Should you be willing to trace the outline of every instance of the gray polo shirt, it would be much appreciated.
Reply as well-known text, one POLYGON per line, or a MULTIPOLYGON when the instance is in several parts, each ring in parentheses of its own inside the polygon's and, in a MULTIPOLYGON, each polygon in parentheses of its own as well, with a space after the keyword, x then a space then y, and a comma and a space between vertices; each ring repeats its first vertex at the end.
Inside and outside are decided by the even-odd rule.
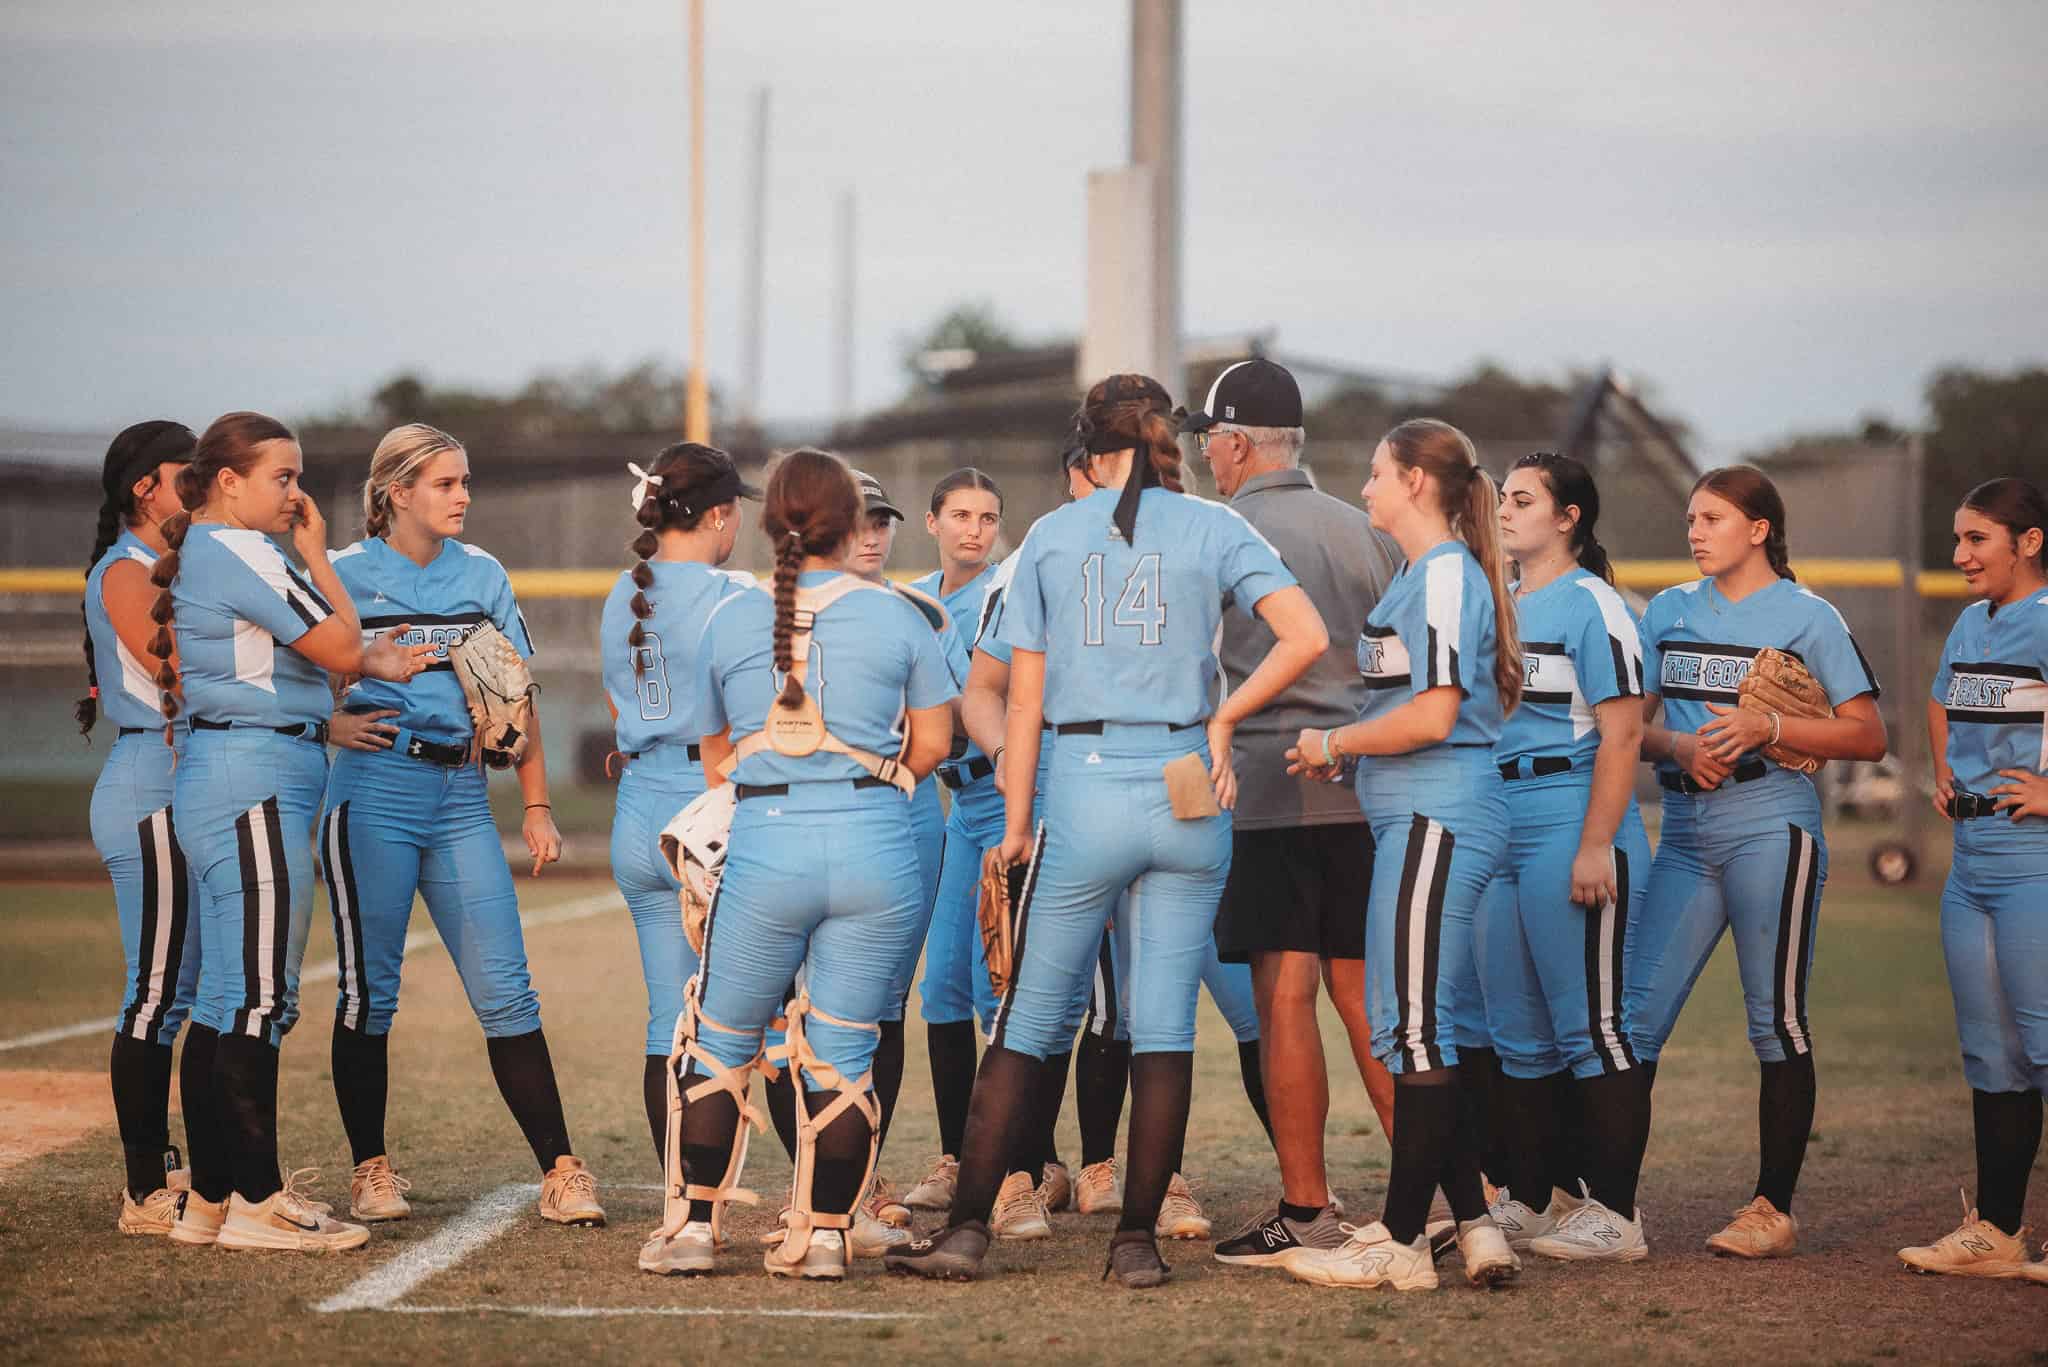
MULTIPOLYGON (((1292 468, 1253 476, 1234 495, 1230 504, 1273 545, 1321 614, 1330 636, 1331 648, 1301 678, 1238 728, 1232 753, 1240 789, 1233 822, 1239 830, 1363 821, 1361 810, 1350 785, 1317 783, 1286 775, 1284 752, 1304 727, 1338 727, 1358 718, 1365 692, 1352 645, 1403 560, 1393 540, 1372 528, 1365 511, 1315 489, 1307 472, 1292 468)), ((1235 689, 1248 677, 1276 641, 1264 622, 1240 612, 1227 612, 1223 619, 1219 657, 1228 684, 1235 689)))

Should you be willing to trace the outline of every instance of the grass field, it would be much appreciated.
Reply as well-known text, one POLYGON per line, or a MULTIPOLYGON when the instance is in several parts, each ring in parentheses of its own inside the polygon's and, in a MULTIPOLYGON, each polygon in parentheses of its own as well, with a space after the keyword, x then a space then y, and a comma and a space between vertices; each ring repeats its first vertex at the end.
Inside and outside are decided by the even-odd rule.
MULTIPOLYGON (((1401 1359, 1506 1362, 2048 1362, 2048 1287, 1908 1277, 1891 1251, 1948 1231, 1972 1167, 1968 1120, 1930 893, 1889 894, 1858 886, 1847 860, 1824 909, 1812 1011, 1821 1076, 1818 1130, 1801 1188, 1802 1256, 1751 1266, 1710 1259, 1700 1244, 1751 1191, 1755 1068, 1743 1039, 1733 965, 1724 945, 1665 1057, 1644 1194, 1653 1257, 1626 1269, 1532 1264, 1515 1290, 1480 1294, 1451 1274, 1434 1296, 1328 1291, 1212 1263, 1206 1243, 1173 1246, 1171 1286, 1137 1297, 1098 1281, 1110 1217, 1056 1216, 1054 1241, 995 1250, 987 1282, 935 1287, 885 1277, 869 1262, 836 1288, 768 1281, 751 1247, 768 1214, 739 1211, 740 1246, 710 1280, 655 1279, 636 1272, 633 1255, 660 1208, 638 1092, 644 998, 624 908, 532 927, 530 953, 577 1147, 599 1174, 612 1224, 599 1232, 544 1227, 516 1190, 508 1228, 380 1308, 325 1314, 313 1308, 399 1258, 423 1256, 483 1198, 538 1177, 491 1085, 481 1041, 445 955, 431 943, 408 959, 403 1011, 393 1040, 390 1132, 397 1166, 414 1181, 412 1220, 379 1227, 367 1250, 329 1257, 195 1251, 114 1233, 120 1165, 104 1083, 103 1033, 0 1053, 0 1084, 72 1081, 95 1105, 90 1133, 0 1175, 0 1360, 12 1362, 265 1361, 344 1356, 352 1362, 714 1360, 781 1362, 1004 1360, 1234 1362, 1401 1359)), ((0 1041, 112 1013, 120 964, 107 899, 99 884, 7 886, 0 974, 0 1041)), ((1241 1095, 1229 1033, 1205 1004, 1188 1164, 1219 1231, 1248 1220, 1276 1194, 1271 1155, 1241 1095)), ((346 1200, 347 1153, 327 1077, 331 982, 317 983, 282 1057, 285 1163, 325 1167, 324 1194, 346 1200)), ((1373 1212, 1382 1193, 1387 1149, 1354 1078, 1339 1082, 1331 1127, 1332 1177, 1354 1212, 1373 1212)), ((908 1181, 935 1151, 920 1030, 913 1028, 903 1107, 883 1170, 908 1181)), ((605 883, 523 882, 530 914, 602 896, 605 883)), ((779 1193, 788 1168, 772 1139, 754 1145, 748 1185, 779 1193)), ((332 958, 324 908, 316 911, 309 965, 332 958)), ((2048 1174, 2037 1168, 2032 1212, 2048 1226, 2048 1174)), ((1329 1057, 1347 1057, 1331 1018, 1329 1057)))

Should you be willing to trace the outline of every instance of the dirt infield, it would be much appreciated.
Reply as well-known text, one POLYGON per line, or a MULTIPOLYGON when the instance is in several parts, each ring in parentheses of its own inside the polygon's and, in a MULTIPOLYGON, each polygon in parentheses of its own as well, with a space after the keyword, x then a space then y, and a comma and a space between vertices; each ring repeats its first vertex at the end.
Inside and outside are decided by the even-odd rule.
MULTIPOLYGON (((1969 1123, 1929 900, 1843 892, 1825 909, 1813 1013, 1821 1075, 1819 1126, 1797 1208, 1806 1227, 1800 1257, 1762 1266, 1715 1260, 1700 1245, 1748 1195, 1754 1172, 1754 1065, 1744 1042, 1731 963, 1717 958, 1665 1059, 1644 1194, 1653 1257, 1634 1267, 1531 1265, 1517 1289, 1489 1295, 1465 1288, 1451 1264, 1443 1291, 1411 1296, 1324 1290, 1213 1263, 1205 1243, 1172 1246, 1173 1285, 1135 1297, 1098 1280, 1112 1218, 1059 1215, 1047 1242, 997 1247, 985 1283, 936 1287, 886 1278, 869 1262, 839 1287, 769 1282, 752 1241, 769 1214, 739 1210, 736 1245, 713 1278, 691 1281, 641 1276, 632 1260, 660 1205, 637 1085, 643 1011, 625 911, 529 931, 536 980, 577 1146, 599 1174, 612 1223, 594 1232, 542 1226, 525 1190, 538 1176, 491 1086, 482 1043, 445 956, 431 948, 407 961, 405 1005, 393 1038, 390 1131, 397 1166, 414 1180, 412 1220, 380 1227, 361 1253, 322 1258, 187 1250, 113 1233, 119 1155, 108 1127, 0 1177, 0 1300, 9 1305, 8 1361, 80 1363, 199 1358, 226 1363, 341 1353, 365 1361, 642 1361, 656 1357, 758 1362, 1196 1362, 1443 1360, 1503 1362, 2048 1362, 2048 1287, 1908 1277, 1891 1252, 1954 1227, 1956 1183, 1971 1174, 1969 1123), (349 1295, 361 1308, 328 1315, 314 1307, 349 1295)), ((1220 1233, 1254 1216, 1273 1196, 1272 1158, 1241 1095, 1229 1033, 1205 1005, 1188 1164, 1220 1233)), ((286 1165, 325 1164, 325 1195, 345 1197, 346 1152, 327 1075, 331 985, 308 989, 304 1022, 284 1048, 283 1143, 286 1165)), ((1386 1149, 1355 1082, 1338 1087, 1331 1125, 1333 1178, 1354 1212, 1372 1212, 1383 1190, 1386 1149)), ((935 1143, 919 1029, 913 1028, 903 1107, 883 1169, 900 1183, 916 1176, 935 1143)), ((89 1077, 106 1118, 98 1036, 13 1055, 10 1064, 89 1077)), ((771 1139, 755 1143, 747 1183, 772 1199, 788 1168, 771 1139)), ((78 891, 37 889, 52 924, 104 915, 78 891)), ((2037 1171, 2031 1211, 2048 1224, 2048 1172, 2037 1171)), ((50 1021, 0 997, 0 1019, 50 1021)), ((545 896, 567 902, 593 885, 549 884, 545 896)), ((317 919, 310 960, 329 953, 324 921, 317 919)))
POLYGON ((106 1072, 12 1069, 0 1071, 0 1174, 53 1150, 73 1145, 95 1131, 114 1122, 114 1110, 106 1072))

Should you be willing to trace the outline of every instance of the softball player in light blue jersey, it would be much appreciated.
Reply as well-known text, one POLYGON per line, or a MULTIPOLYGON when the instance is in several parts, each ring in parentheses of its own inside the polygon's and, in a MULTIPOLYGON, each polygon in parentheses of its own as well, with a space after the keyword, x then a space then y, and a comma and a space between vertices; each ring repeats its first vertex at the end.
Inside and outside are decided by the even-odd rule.
POLYGON ((297 484, 304 460, 289 428, 257 413, 233 413, 210 425, 177 483, 185 512, 164 525, 167 548, 151 572, 160 593, 152 614, 163 627, 152 641, 165 715, 189 720, 174 777, 173 814, 189 862, 200 883, 200 967, 194 1022, 218 1033, 211 1097, 232 1169, 217 1189, 194 1183, 171 1235, 178 1242, 255 1249, 346 1249, 367 1241, 365 1227, 331 1219, 280 1178, 277 1155, 277 1048, 298 1017, 298 981, 313 897, 312 835, 327 774, 326 731, 331 698, 324 670, 406 682, 426 666, 430 645, 401 646, 393 632, 365 641, 349 596, 326 558, 324 518, 297 484), (303 575, 270 538, 288 534, 307 567, 303 575))
POLYGON ((1521 650, 1499 553, 1497 499, 1466 435, 1447 424, 1424 418, 1399 425, 1377 446, 1364 492, 1374 526, 1394 537, 1407 562, 1369 614, 1356 649, 1367 692, 1359 721, 1330 731, 1304 729, 1289 755, 1295 771, 1328 777, 1356 758, 1356 790, 1377 850, 1367 923, 1367 1014, 1374 1027, 1374 1049, 1396 1080, 1391 1172, 1383 1217, 1335 1249, 1297 1248, 1281 1264, 1295 1278, 1327 1285, 1426 1290, 1437 1286, 1426 1222, 1433 1195, 1441 1185, 1454 1214, 1467 1277, 1476 1284, 1498 1284, 1520 1265, 1488 1213, 1479 1170, 1478 1110, 1461 1115, 1458 1012, 1478 1003, 1472 927, 1479 901, 1507 846, 1507 807, 1493 749, 1522 692, 1521 650))
MULTIPOLYGON (((493 1076, 542 1173, 540 1214, 556 1224, 602 1225, 594 1179, 572 1149, 526 955, 515 887, 489 806, 485 770, 472 753, 473 723, 448 650, 483 624, 495 625, 525 658, 534 650, 503 565, 483 550, 458 540, 471 502, 468 454, 455 439, 429 425, 407 424, 392 429, 376 446, 363 492, 366 537, 330 557, 342 582, 362 610, 365 633, 409 623, 402 641, 433 646, 436 662, 404 689, 373 679, 353 682, 330 723, 339 751, 328 784, 319 840, 340 962, 332 1059, 336 1097, 353 1153, 350 1214, 367 1222, 403 1218, 411 1211, 387 1151, 388 1039, 398 1005, 405 943, 415 897, 422 897, 485 1035, 493 1076)), ((516 767, 524 801, 523 833, 536 875, 561 852, 549 802, 545 756, 537 720, 516 767)))
POLYGON ((695 654, 704 624, 720 598, 757 584, 751 574, 720 569, 732 553, 742 522, 738 499, 759 499, 760 491, 742 480, 728 455, 716 448, 685 442, 663 449, 639 479, 632 499, 640 532, 632 547, 642 562, 614 584, 603 606, 600 637, 604 685, 615 723, 615 747, 622 762, 610 846, 612 873, 632 916, 648 997, 642 1092, 658 1164, 662 1161, 666 1127, 665 1069, 686 983, 699 967, 678 913, 679 884, 657 847, 661 830, 706 788, 694 694, 695 654))
POLYGON ((1649 1081, 1630 1051, 1622 1006, 1628 927, 1639 918, 1651 851, 1632 792, 1642 736, 1643 658, 1635 618, 1613 585, 1606 552, 1597 538, 1600 497, 1587 467, 1571 457, 1542 452, 1519 460, 1504 484, 1501 508, 1502 547, 1519 567, 1514 596, 1524 666, 1522 703, 1507 719, 1493 755, 1504 782, 1510 833, 1507 853, 1480 906, 1474 940, 1488 1036, 1501 1064, 1499 1132, 1506 1137, 1507 1162, 1491 1212, 1512 1246, 1557 1255, 1635 1261, 1648 1254, 1635 1202, 1636 1161, 1649 1120, 1649 1081))
POLYGON ((1642 624, 1650 721, 1643 747, 1665 792, 1659 840, 1633 945, 1624 1007, 1635 1054, 1652 1069, 1698 976, 1724 932, 1732 930, 1748 1013, 1750 1042, 1761 1064, 1759 1115, 1760 1165, 1755 1195, 1707 1245, 1718 1253, 1746 1257, 1782 1256, 1796 1251, 1797 1225, 1789 1210, 1811 1126, 1816 1089, 1806 1013, 1807 985, 1827 860, 1819 797, 1811 778, 1760 753, 1774 741, 1816 758, 1878 760, 1886 752, 1885 728, 1875 705, 1879 686, 1841 616, 1829 603, 1794 582, 1786 553, 1784 504, 1766 476, 1749 466, 1711 471, 1696 484, 1687 510, 1688 539, 1703 579, 1662 592, 1647 606, 1642 624), (1738 688, 1759 650, 1788 651, 1812 673, 1835 710, 1831 719, 1802 719, 1738 707, 1738 688))
POLYGON ((863 514, 858 487, 839 458, 807 449, 780 458, 768 482, 763 521, 777 555, 774 591, 744 590, 723 600, 708 618, 697 655, 696 693, 709 766, 736 755, 737 810, 697 981, 686 1006, 682 1138, 688 1221, 642 1252, 643 1269, 682 1272, 708 1271, 717 1237, 711 1220, 744 1166, 741 1123, 749 1070, 760 1061, 764 1031, 785 1009, 785 993, 802 965, 805 983, 787 1009, 789 1065, 800 1074, 797 1168, 786 1236, 764 1259, 773 1275, 828 1279, 845 1275, 845 1237, 872 1169, 881 1117, 871 1074, 882 1019, 901 960, 922 937, 926 911, 905 796, 948 751, 955 685, 937 620, 894 590, 861 582, 841 570, 863 514))
MULTIPOLYGON (((93 840, 113 883, 124 964, 124 991, 108 1064, 127 1173, 116 1228, 129 1235, 168 1235, 191 1177, 169 1136, 168 1109, 173 1044, 193 1005, 199 966, 198 921, 192 914, 193 882, 171 813, 175 751, 164 743, 165 717, 152 669, 144 664, 152 637, 150 572, 166 547, 161 524, 181 511, 175 483, 197 441, 183 424, 157 420, 128 427, 110 443, 101 472, 103 496, 83 600, 88 694, 75 709, 83 735, 102 717, 118 729, 93 791, 89 817, 93 840)), ((208 1107, 189 1102, 207 1093, 217 1037, 197 1025, 185 1040, 186 1141, 193 1165, 217 1180, 223 1161, 208 1107)))
POLYGON ((1228 747, 1237 723, 1301 673, 1328 646, 1321 620, 1271 547, 1229 508, 1180 496, 1180 456, 1169 396, 1150 378, 1118 374, 1092 388, 1077 421, 1097 491, 1040 519, 1022 545, 1002 609, 1001 635, 1013 647, 1005 749, 1021 772, 1037 763, 1043 720, 1056 731, 1051 777, 1034 838, 1032 794, 1020 783, 1006 791, 1005 859, 1030 858, 1017 917, 1018 962, 978 1075, 949 1226, 938 1237, 885 1255, 892 1268, 938 1277, 975 1276, 989 1239, 986 1223, 1045 1058, 1073 1038, 1063 1033, 1076 993, 1095 967, 1103 927, 1119 895, 1129 890, 1124 918, 1133 1091, 1130 1161, 1119 1230, 1111 1242, 1111 1269, 1127 1287, 1157 1286, 1167 1278, 1153 1230, 1184 1136, 1191 1082, 1195 1000, 1229 856, 1229 807, 1236 797, 1228 747), (1211 713, 1216 626, 1228 601, 1267 620, 1278 640, 1265 665, 1211 713))
POLYGON ((1935 807, 1954 822, 1954 860, 1942 897, 1940 925, 1966 1080, 1972 1092, 1978 1198, 1955 1231, 1928 1246, 1901 1249, 1899 1257, 1913 1271, 2048 1282, 2048 1261, 2032 1258, 2023 1216, 2029 1175, 2040 1145, 2048 1068, 2048 757, 2048 499, 2036 483, 2003 477, 1972 488, 1954 517, 1955 563, 1978 600, 1963 611, 1944 646, 1927 711, 1936 775, 1935 807))

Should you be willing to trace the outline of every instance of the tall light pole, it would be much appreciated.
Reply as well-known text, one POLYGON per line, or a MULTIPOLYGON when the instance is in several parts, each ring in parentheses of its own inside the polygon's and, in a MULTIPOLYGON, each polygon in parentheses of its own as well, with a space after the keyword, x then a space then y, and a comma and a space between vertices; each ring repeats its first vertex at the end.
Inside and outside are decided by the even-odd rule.
POLYGON ((704 0, 689 0, 689 92, 691 116, 690 205, 690 351, 686 390, 685 440, 708 444, 710 437, 706 367, 706 308, 704 72, 704 0))
POLYGON ((739 412, 742 422, 758 422, 762 369, 767 181, 770 94, 767 85, 756 90, 753 133, 753 174, 745 278, 739 412))
POLYGON ((1181 308, 1182 0, 1131 0, 1130 164, 1151 170, 1152 246, 1152 321, 1155 376, 1177 398, 1182 398, 1181 308))

